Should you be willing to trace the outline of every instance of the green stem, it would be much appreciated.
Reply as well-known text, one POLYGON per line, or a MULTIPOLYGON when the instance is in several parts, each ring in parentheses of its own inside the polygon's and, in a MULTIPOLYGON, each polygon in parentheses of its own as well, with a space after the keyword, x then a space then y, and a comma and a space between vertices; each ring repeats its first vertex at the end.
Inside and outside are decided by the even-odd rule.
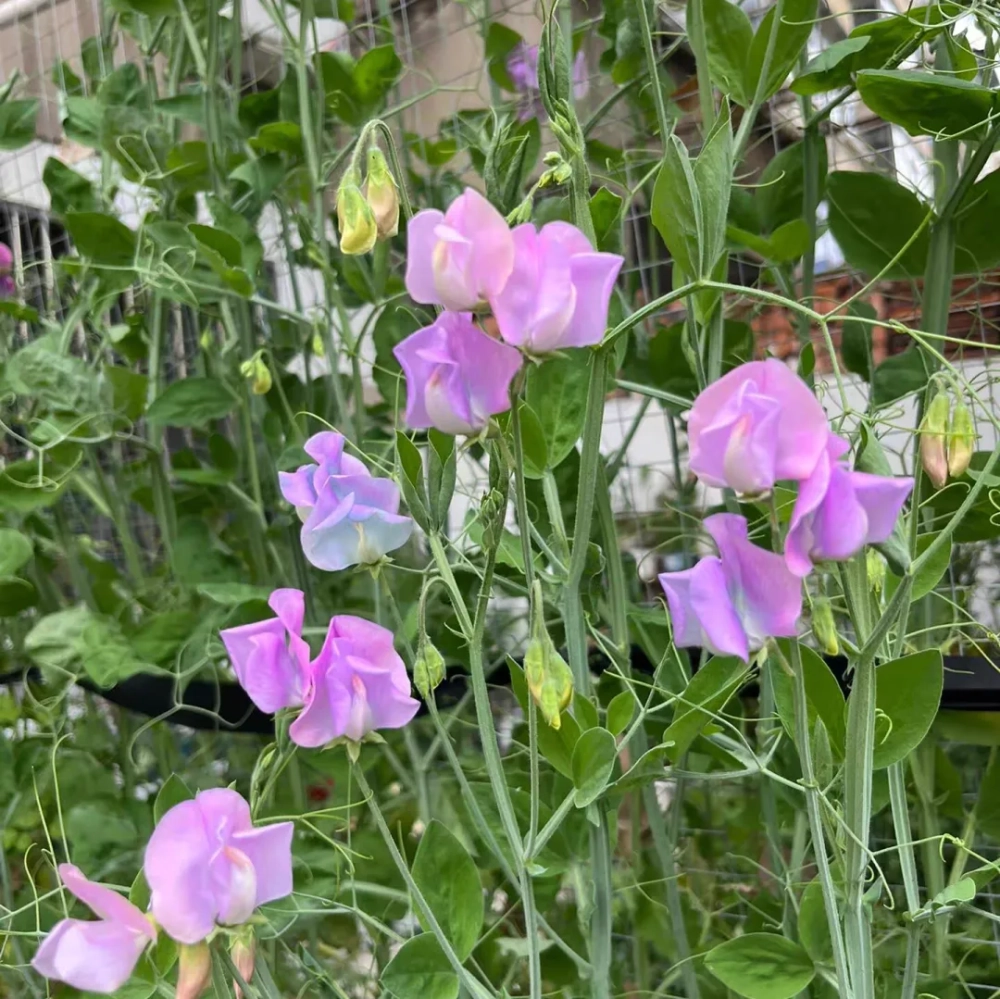
POLYGON ((649 6, 647 0, 634 0, 639 16, 639 21, 645 55, 649 84, 652 89, 654 102, 660 134, 661 142, 665 142, 671 130, 663 93, 659 77, 658 63, 653 40, 649 12, 649 6))
POLYGON ((704 0, 690 0, 688 16, 690 46, 695 57, 698 89, 702 123, 702 134, 707 135, 715 122, 715 106, 713 89, 709 69, 709 64, 704 26, 704 0))

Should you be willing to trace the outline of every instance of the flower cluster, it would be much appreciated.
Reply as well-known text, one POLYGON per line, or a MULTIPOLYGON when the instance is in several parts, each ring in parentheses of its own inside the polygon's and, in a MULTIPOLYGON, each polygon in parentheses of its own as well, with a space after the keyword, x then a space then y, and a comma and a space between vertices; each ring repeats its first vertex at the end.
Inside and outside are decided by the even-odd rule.
POLYGON ((523 362, 519 350, 534 354, 600 343, 605 330, 611 294, 624 259, 619 255, 595 251, 581 231, 565 222, 551 222, 538 231, 529 222, 511 230, 502 215, 478 192, 468 188, 444 211, 422 210, 409 221, 406 287, 414 301, 447 309, 432 325, 417 331, 394 349, 407 381, 406 421, 416 429, 435 427, 447 433, 475 433, 484 428, 491 416, 509 409, 509 385, 523 362), (484 309, 492 311, 501 340, 494 339, 477 326, 473 314, 484 309))
POLYGON ((661 574, 677 645, 701 645, 717 654, 731 654, 747 660, 750 651, 761 647, 767 637, 794 636, 801 607, 801 580, 811 572, 814 562, 848 559, 865 545, 887 541, 913 485, 912 479, 880 476, 855 471, 844 458, 850 445, 831 431, 821 404, 803 382, 779 360, 773 359, 741 365, 704 390, 695 401, 688 420, 690 467, 702 482, 752 498, 768 494, 780 480, 799 483, 782 556, 750 544, 745 517, 725 513, 707 518, 704 524, 718 547, 719 556, 702 559, 693 569, 661 574))
MULTIPOLYGON (((508 56, 506 63, 507 72, 520 97, 519 120, 523 122, 533 118, 540 118, 545 116, 540 94, 538 64, 540 48, 536 45, 528 45, 522 41, 515 46, 508 56)), ((576 100, 581 100, 587 95, 589 88, 588 71, 584 52, 581 48, 574 59, 572 76, 573 82, 573 95, 576 100)))
POLYGON ((201 792, 193 799, 176 804, 161 817, 146 847, 143 870, 151 894, 148 914, 110 888, 88 880, 74 864, 60 864, 59 874, 65 888, 98 916, 96 921, 65 918, 55 925, 36 952, 31 965, 42 975, 90 992, 110 994, 127 982, 144 950, 156 940, 160 929, 181 945, 181 979, 188 978, 188 995, 197 996, 207 983, 210 970, 203 943, 221 928, 245 925, 259 906, 286 896, 292 892, 292 822, 283 822, 261 827, 253 826, 249 805, 236 791, 221 788, 201 792))
POLYGON ((332 617, 320 654, 313 659, 301 633, 304 616, 304 594, 295 589, 280 589, 273 592, 269 602, 277 617, 220 632, 240 684, 260 710, 271 713, 288 708, 302 709, 288 731, 293 742, 304 747, 319 747, 341 738, 357 743, 375 730, 403 727, 414 717, 420 703, 410 695, 410 683, 404 663, 394 649, 392 631, 351 614, 332 617))

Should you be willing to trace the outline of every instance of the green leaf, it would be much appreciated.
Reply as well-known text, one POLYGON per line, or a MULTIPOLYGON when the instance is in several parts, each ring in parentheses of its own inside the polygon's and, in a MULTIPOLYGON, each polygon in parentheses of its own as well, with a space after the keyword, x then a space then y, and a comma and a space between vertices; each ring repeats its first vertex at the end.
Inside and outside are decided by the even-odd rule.
POLYGON ((863 70, 857 74, 858 90, 866 105, 881 118, 905 128, 911 136, 938 135, 951 136, 970 131, 986 123, 994 109, 995 95, 991 89, 950 75, 906 70, 863 70))
POLYGON ((406 941, 382 972, 380 981, 384 991, 397 999, 457 999, 459 992, 459 980, 443 952, 436 938, 430 933, 424 933, 406 941))
POLYGON ((60 215, 69 212, 96 212, 100 207, 100 200, 92 184, 89 180, 54 157, 48 157, 43 170, 42 179, 50 195, 52 210, 60 215))
POLYGON ((119 267, 130 266, 134 263, 137 245, 136 233, 117 219, 107 214, 92 212, 67 212, 65 222, 73 243, 82 256, 96 263, 119 267))
POLYGON ((1000 170, 994 170, 971 188, 959 207, 955 217, 955 269, 957 274, 972 274, 991 270, 1000 264, 1000 227, 995 223, 1000 214, 1000 170))
POLYGON ((24 610, 37 605, 38 601, 38 594, 33 584, 22 578, 21 577, 0 577, 0 617, 12 617, 24 610))
POLYGON ((955 883, 946 887, 935 895, 929 902, 930 907, 968 903, 974 900, 978 892, 976 880, 972 876, 967 876, 955 883))
MULTIPOLYGON (((817 718, 821 719, 827 731, 831 747, 838 759, 843 759, 846 739, 845 698, 839 683, 827 664, 813 649, 799 644, 806 691, 808 726, 812 732, 817 718)), ((796 739, 794 703, 794 679, 788 675, 777 659, 771 659, 768 664, 778 714, 784 727, 792 739, 796 739)), ((791 662, 791 642, 781 639, 777 642, 786 660, 791 662)))
MULTIPOLYGON (((941 546, 930 561, 924 564, 914 576, 910 600, 917 600, 933 591, 948 570, 951 562, 953 544, 950 542, 941 546)), ((916 557, 922 555, 931 545, 937 536, 936 534, 923 534, 917 538, 916 557)), ((890 598, 901 581, 897 574, 887 579, 886 598, 890 598)))
POLYGON ((617 747, 614 736, 605 728, 589 728, 581 734, 574 748, 571 762, 572 778, 575 790, 574 803, 577 808, 585 808, 599 798, 607 786, 613 773, 617 756, 617 747))
POLYGON ((54 485, 52 480, 33 458, 24 460, 10 463, 0 471, 0 510, 10 510, 20 513, 26 513, 52 504, 59 498, 67 482, 64 478, 54 485))
POLYGON ((402 492, 410 513, 417 523, 426 528, 430 523, 430 514, 424 479, 423 459, 419 450, 405 434, 396 430, 396 448, 400 474, 399 478, 402 492))
POLYGON ((359 97, 366 107, 373 110, 389 92, 402 71, 402 63, 391 44, 385 44, 369 49, 356 63, 353 75, 359 97))
POLYGON ((116 411, 121 413, 130 420, 137 420, 143 413, 147 396, 148 380, 146 375, 140 374, 118 365, 106 365, 101 373, 111 386, 113 404, 116 411))
POLYGON ((821 881, 817 878, 807 884, 800 899, 798 921, 798 930, 799 940, 811 959, 818 964, 831 963, 833 952, 821 881))
POLYGON ((161 425, 185 427, 204 427, 210 422, 227 416, 236 406, 237 399, 224 383, 212 377, 191 377, 170 384, 152 403, 147 414, 150 421, 161 425))
POLYGON ((675 761, 686 752, 694 740, 745 682, 748 672, 747 664, 735 657, 714 657, 698 669, 677 701, 674 719, 664 733, 663 744, 671 744, 670 755, 675 761))
MULTIPOLYGON (((779 90, 796 63, 810 36, 817 13, 817 0, 785 0, 781 10, 781 18, 776 27, 776 36, 768 71, 759 96, 761 100, 766 100, 779 90)), ((779 12, 778 6, 771 6, 756 31, 748 55, 746 78, 746 93, 751 97, 757 92, 758 82, 762 76, 774 20, 779 12)))
POLYGON ((184 801, 190 800, 195 796, 181 777, 175 773, 171 773, 161 787, 156 797, 153 808, 154 823, 158 824, 168 810, 184 801))
POLYGON ((876 367, 872 375, 871 392, 871 405, 876 408, 883 407, 905 396, 921 390, 928 384, 928 374, 918 347, 914 343, 900 354, 889 356, 876 367))
POLYGON ((692 4, 687 9, 688 15, 692 20, 691 31, 697 30, 699 14, 704 16, 702 26, 706 44, 710 77, 720 90, 741 106, 746 107, 752 98, 747 82, 748 57, 753 41, 753 29, 749 18, 740 7, 728 0, 704 0, 699 4, 692 4))
POLYGON ((880 275, 889 279, 921 276, 926 265, 929 239, 927 226, 905 251, 901 252, 928 216, 929 210, 914 193, 886 177, 875 173, 854 171, 837 171, 829 175, 827 185, 830 229, 850 265, 864 271, 870 276, 880 275))
POLYGON ((35 138, 36 120, 39 101, 35 98, 16 100, 7 100, 0 104, 0 151, 16 150, 25 146, 35 138))
MULTIPOLYGON (((976 809, 976 819, 978 828, 995 840, 1000 841, 1000 755, 996 755, 987 769, 979 785, 978 790, 976 809)), ((1000 737, 993 744, 1000 744, 1000 737)))
MULTIPOLYGON (((799 141, 783 149, 769 161, 762 172, 755 197, 761 224, 764 232, 774 232, 788 223, 795 222, 806 224, 802 216, 806 169, 806 141, 799 141)), ((824 196, 828 171, 826 144, 821 141, 816 144, 815 183, 819 200, 824 196)))
POLYGON ((698 189, 687 148, 677 136, 672 134, 666 144, 663 158, 654 186, 651 205, 651 218, 673 259, 685 273, 696 277, 700 275, 701 206, 698 189))
POLYGON ((814 58, 807 63, 802 72, 792 83, 791 88, 795 93, 807 96, 823 92, 830 89, 835 85, 827 81, 841 78, 840 65, 849 60, 871 42, 871 36, 856 36, 852 35, 825 48, 814 58))
POLYGON ((610 191, 606 186, 602 186, 590 199, 589 205, 597 239, 596 249, 603 252, 612 252, 619 253, 621 249, 621 230, 620 219, 623 201, 621 196, 610 191))
POLYGON ((547 454, 547 467, 551 469, 558 467, 574 448, 582 432, 585 417, 590 368, 588 352, 576 349, 564 357, 553 358, 529 369, 525 398, 538 419, 547 454))
POLYGON ((446 524, 456 482, 457 464, 457 452, 454 436, 448 435, 432 428, 428 432, 429 443, 427 469, 427 493, 429 510, 434 526, 440 529, 446 524))
POLYGON ((623 690, 613 698, 607 708, 606 721, 606 728, 616 737, 624 732, 631 722, 635 714, 637 704, 635 696, 631 690, 623 690))
MULTIPOLYGON (((860 376, 868 383, 872 378, 872 324, 845 318, 842 326, 841 341, 841 354, 847 370, 860 376)), ((878 317, 875 309, 868 301, 856 301, 851 303, 848 309, 848 315, 868 320, 874 320, 878 317)))
POLYGON ((694 164, 693 171, 698 190, 701 209, 701 269, 696 276, 709 277, 726 248, 726 224, 733 171, 733 143, 728 105, 724 105, 694 164))
POLYGON ((461 960, 465 960, 476 946, 483 923, 484 913, 483 891, 477 868, 460 841, 437 819, 430 822, 421 838, 412 869, 413 878, 446 936, 461 960))
MULTIPOLYGON (((560 729, 554 729, 546 724, 539 724, 537 728, 538 751, 560 774, 572 780, 572 753, 581 732, 580 725, 572 713, 562 712, 560 729)), ((507 661, 511 675, 511 686, 523 713, 527 714, 529 694, 521 666, 509 657, 507 661)))
POLYGON ((224 606, 235 606, 255 600, 266 601, 272 592, 270 587, 255 586, 247 583, 234 582, 212 583, 205 582, 197 584, 197 592, 214 602, 224 606))
POLYGON ((498 84, 505 89, 512 92, 516 90, 506 67, 507 58, 516 47, 523 42, 523 37, 513 29, 497 21, 491 21, 487 30, 484 49, 490 76, 498 84))
POLYGON ((939 650, 927 650, 883 664, 876 669, 876 710, 887 718, 877 722, 873 765, 877 769, 886 767, 903 759, 922 742, 933 723, 939 707, 943 682, 943 661, 939 650))
POLYGON ((8 528, 0 528, 0 576, 12 576, 30 560, 33 554, 33 547, 32 542, 28 536, 16 530, 8 528))
POLYGON ((749 933, 726 941, 710 950, 704 957, 706 968, 727 987, 747 999, 791 999, 809 985, 815 974, 815 969, 807 952, 799 945, 778 934, 766 933, 749 933))
POLYGON ((210 248, 220 255, 225 262, 231 267, 239 267, 242 262, 242 248, 239 240, 228 232, 206 225, 192 223, 187 226, 189 232, 202 244, 210 248))

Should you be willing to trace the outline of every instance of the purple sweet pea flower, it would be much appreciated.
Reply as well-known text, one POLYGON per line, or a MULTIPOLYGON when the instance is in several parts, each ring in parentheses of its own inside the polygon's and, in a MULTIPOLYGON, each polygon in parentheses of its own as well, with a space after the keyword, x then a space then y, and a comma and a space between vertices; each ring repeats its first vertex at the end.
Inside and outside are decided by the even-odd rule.
POLYGON ((692 569, 660 574, 658 578, 665 592, 676 646, 702 646, 717 655, 734 655, 747 662, 751 651, 760 648, 768 637, 795 637, 802 604, 801 582, 787 567, 782 556, 755 546, 748 539, 747 521, 742 516, 725 513, 706 517, 704 526, 716 543, 720 557, 703 557, 692 569))
POLYGON ((491 302, 500 332, 506 342, 538 353, 570 347, 581 347, 600 343, 605 331, 611 294, 624 258, 616 254, 596 252, 582 232, 568 223, 557 221, 545 225, 539 232, 530 222, 513 229, 515 249, 514 268, 503 290, 491 302))
POLYGON ((470 313, 444 312, 432 325, 414 332, 393 349, 406 377, 407 391, 406 423, 414 429, 434 427, 447 434, 473 434, 485 427, 491 416, 509 410, 509 384, 521 366, 522 358, 516 349, 490 337, 475 325, 470 313))
POLYGON ((404 663, 394 649, 392 632, 372 622, 350 615, 332 617, 322 650, 311 666, 312 681, 306 697, 306 707, 289 728, 290 739, 302 747, 320 747, 341 736, 357 742, 373 730, 399 728, 407 724, 416 714, 420 703, 410 695, 410 683, 404 663))
POLYGON ((501 291, 512 270, 514 262, 514 243, 506 220, 483 196, 469 187, 449 205, 445 214, 432 208, 418 212, 407 225, 407 262, 405 280, 407 291, 416 302, 441 306, 452 311, 473 311, 501 291))
POLYGON ((304 593, 294 589, 276 589, 267 601, 277 617, 224 630, 220 634, 239 682, 255 705, 265 713, 273 713, 284 708, 302 706, 309 677, 310 650, 301 633, 304 616, 304 593))
POLYGON ((849 450, 849 443, 831 433, 826 448, 811 475, 801 483, 785 544, 785 556, 788 567, 796 576, 805 577, 811 571, 813 561, 847 560, 865 545, 886 541, 892 532, 902 508, 913 487, 912 478, 897 478, 852 471, 848 464, 839 460, 849 450))
POLYGON ((690 469, 706 484, 717 487, 729 487, 742 494, 758 494, 769 490, 780 479, 803 480, 811 474, 826 446, 829 433, 826 417, 819 402, 803 381, 781 361, 771 358, 764 361, 746 363, 734 369, 700 393, 693 404, 688 423, 690 469))
POLYGON ((246 922, 258 906, 286 896, 292 892, 291 843, 294 825, 289 821, 255 829, 248 804, 235 790, 219 788, 200 792, 194 799, 182 802, 167 810, 154 830, 145 850, 144 872, 151 891, 151 911, 158 924, 177 942, 191 945, 205 939, 217 925, 235 926, 246 922))
POLYGON ((406 542, 413 530, 412 519, 398 514, 400 499, 398 486, 389 478, 374 478, 361 461, 344 453, 345 438, 336 432, 321 432, 310 438, 303 448, 317 463, 302 466, 293 473, 279 473, 280 488, 285 499, 295 506, 302 520, 301 541, 306 560, 318 568, 330 571, 345 569, 353 565, 374 563, 406 542))
POLYGON ((5 298, 13 296, 16 291, 16 287, 14 279, 12 275, 13 269, 13 254, 11 250, 6 244, 0 243, 0 298, 5 298))
POLYGON ((129 979, 143 951, 158 936, 155 927, 139 909, 112 889, 90 881, 73 864, 61 864, 58 869, 63 885, 100 918, 94 921, 65 918, 56 924, 39 947, 32 961, 33 968, 45 977, 64 982, 79 990, 105 994, 115 992, 129 979))
MULTIPOLYGON (((535 45, 531 46, 522 41, 513 48, 507 58, 506 68, 514 86, 521 96, 519 112, 519 120, 523 122, 533 117, 544 118, 544 108, 541 101, 538 72, 539 47, 535 45)), ((577 54, 573 66, 573 93, 576 100, 584 99, 589 90, 589 84, 585 52, 581 49, 577 54)))

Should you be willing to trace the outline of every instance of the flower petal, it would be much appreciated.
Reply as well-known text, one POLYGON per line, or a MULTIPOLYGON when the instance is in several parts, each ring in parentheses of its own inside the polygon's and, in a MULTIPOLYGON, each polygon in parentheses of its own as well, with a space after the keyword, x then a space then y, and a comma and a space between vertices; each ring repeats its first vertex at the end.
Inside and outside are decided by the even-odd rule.
POLYGON ((616 254, 588 252, 574 256, 571 261, 571 279, 576 293, 574 311, 565 334, 562 339, 562 346, 588 346, 600 343, 607 328, 610 301, 618 275, 624 263, 624 258, 616 254))
POLYGON ((291 894, 293 886, 291 845, 295 826, 290 822, 282 822, 253 829, 249 831, 237 833, 233 836, 233 844, 251 860, 256 873, 256 904, 259 906, 291 894))
POLYGON ((65 919, 56 924, 39 947, 32 961, 32 967, 45 977, 61 981, 79 990, 103 994, 113 993, 123 986, 131 976, 149 938, 125 925, 107 920, 91 921, 65 919))
POLYGON ((438 239, 435 230, 444 218, 443 212, 433 209, 428 209, 418 213, 410 219, 407 228, 407 258, 405 278, 406 289, 412 299, 420 304, 440 304, 434 280, 433 261, 433 252, 438 239))
POLYGON ((87 879, 75 864, 60 864, 58 870, 60 878, 64 886, 77 898, 85 904, 101 919, 119 923, 150 940, 156 939, 156 931, 142 911, 117 892, 105 886, 87 879))
POLYGON ((875 544, 887 541, 894 529, 902 509, 912 490, 914 482, 912 478, 881 476, 858 472, 851 472, 852 482, 858 501, 866 512, 868 524, 865 542, 869 544, 875 544))

